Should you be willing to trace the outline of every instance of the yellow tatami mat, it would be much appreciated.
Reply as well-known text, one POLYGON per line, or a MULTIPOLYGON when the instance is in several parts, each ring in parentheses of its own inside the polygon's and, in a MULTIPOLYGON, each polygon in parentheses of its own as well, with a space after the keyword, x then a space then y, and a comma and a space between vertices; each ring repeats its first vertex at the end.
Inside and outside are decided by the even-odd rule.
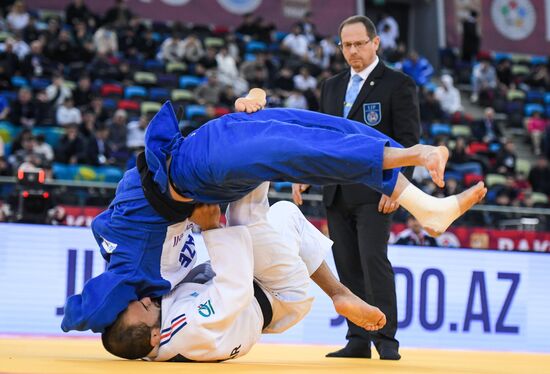
POLYGON ((368 373, 459 374, 463 373, 498 374, 550 374, 550 354, 524 354, 514 353, 405 349, 401 351, 403 357, 401 361, 393 362, 374 359, 370 360, 325 358, 324 354, 336 348, 328 346, 316 346, 259 344, 246 357, 217 364, 187 363, 155 363, 119 360, 104 351, 99 340, 88 338, 8 338, 0 338, 0 373, 23 373, 27 374, 44 373, 50 374, 75 373, 112 373, 151 374, 174 373, 182 374, 199 373, 280 373, 284 374, 299 373, 335 373, 339 374, 368 373))

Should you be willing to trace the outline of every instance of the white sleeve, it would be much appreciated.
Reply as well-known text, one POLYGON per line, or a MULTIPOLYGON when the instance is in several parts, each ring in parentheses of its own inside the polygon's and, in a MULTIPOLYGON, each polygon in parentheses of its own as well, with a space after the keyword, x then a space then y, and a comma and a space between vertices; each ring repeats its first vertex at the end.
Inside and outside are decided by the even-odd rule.
POLYGON ((243 226, 204 231, 203 235, 211 260, 211 265, 216 275, 211 281, 204 285, 185 284, 163 299, 163 320, 159 353, 154 361, 167 361, 179 354, 189 359, 199 361, 209 361, 219 356, 223 349, 224 359, 229 358, 230 352, 226 352, 226 346, 231 346, 229 330, 244 309, 250 307, 253 297, 253 264, 252 241, 247 228, 243 226), (190 287, 199 289, 205 285, 204 289, 194 293, 190 287))
POLYGON ((228 318, 249 304, 253 296, 253 261, 252 240, 250 234, 247 228, 243 226, 231 227, 206 231, 202 233, 211 261, 211 265, 216 275, 213 280, 213 284, 209 292, 223 308, 225 316, 222 318, 228 318))
POLYGON ((228 226, 245 225, 249 225, 266 220, 268 210, 269 210, 268 192, 270 183, 268 182, 264 182, 258 186, 258 187, 238 201, 230 203, 227 209, 226 216, 228 226))

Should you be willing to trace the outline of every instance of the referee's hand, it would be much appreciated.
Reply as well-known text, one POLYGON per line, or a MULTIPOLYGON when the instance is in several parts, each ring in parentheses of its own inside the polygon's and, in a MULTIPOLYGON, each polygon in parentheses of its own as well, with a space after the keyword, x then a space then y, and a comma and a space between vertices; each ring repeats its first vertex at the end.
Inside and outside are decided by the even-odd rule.
POLYGON ((294 203, 299 206, 303 204, 302 193, 309 189, 310 185, 306 184, 292 184, 292 195, 294 203))
POLYGON ((392 200, 389 196, 385 195, 382 195, 380 201, 379 200, 378 210, 380 213, 387 214, 392 213, 398 209, 400 204, 396 201, 392 200))

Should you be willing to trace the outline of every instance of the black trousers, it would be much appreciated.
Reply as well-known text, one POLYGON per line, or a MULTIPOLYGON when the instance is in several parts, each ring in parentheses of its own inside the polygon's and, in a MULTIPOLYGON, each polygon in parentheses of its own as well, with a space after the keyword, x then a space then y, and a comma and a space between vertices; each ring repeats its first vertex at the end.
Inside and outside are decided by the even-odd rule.
POLYGON ((338 274, 341 282, 362 299, 370 304, 378 307, 385 313, 387 320, 386 326, 381 331, 369 333, 348 320, 348 332, 346 336, 350 344, 357 346, 365 345, 370 347, 371 340, 379 350, 380 345, 387 345, 398 350, 399 344, 395 337, 397 326, 397 311, 394 272, 387 256, 387 244, 389 237, 392 214, 383 214, 378 212, 378 204, 365 204, 350 206, 344 202, 339 190, 333 204, 327 208, 327 215, 330 237, 334 241, 333 253, 338 274))

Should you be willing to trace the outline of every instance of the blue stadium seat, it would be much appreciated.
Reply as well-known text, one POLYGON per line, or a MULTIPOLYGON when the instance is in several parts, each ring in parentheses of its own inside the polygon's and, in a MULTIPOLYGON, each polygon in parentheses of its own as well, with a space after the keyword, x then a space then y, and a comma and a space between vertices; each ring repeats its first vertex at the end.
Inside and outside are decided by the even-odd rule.
POLYGON ((276 42, 280 43, 288 34, 287 32, 280 31, 276 31, 275 34, 275 38, 276 42))
POLYGON ((497 153, 501 150, 502 147, 500 143, 490 143, 489 147, 489 151, 496 154, 497 153))
POLYGON ((292 183, 290 182, 275 182, 272 184, 274 189, 278 192, 280 192, 286 189, 292 189, 292 183))
POLYGON ((194 116, 202 116, 206 115, 206 107, 202 105, 189 105, 185 108, 186 114, 186 118, 189 119, 193 119, 194 116))
POLYGON ((525 107, 525 115, 529 117, 533 115, 534 112, 539 112, 541 115, 545 113, 544 108, 541 104, 533 103, 531 104, 527 104, 525 107))
POLYGON ((8 144, 4 144, 4 156, 6 157, 10 155, 11 154, 12 144, 13 143, 6 143, 8 144))
POLYGON ((270 43, 268 47, 268 51, 274 53, 278 53, 280 50, 280 45, 277 43, 270 43))
POLYGON ((531 59, 531 64, 534 65, 546 65, 548 62, 548 57, 544 56, 532 56, 531 59))
POLYGON ((494 60, 497 62, 499 62, 505 59, 511 60, 512 59, 512 55, 510 53, 496 52, 495 52, 493 56, 494 60))
POLYGON ((178 86, 178 76, 174 74, 169 73, 167 74, 157 74, 157 85, 162 87, 177 88, 178 86))
POLYGON ((497 195, 497 193, 501 190, 499 189, 493 188, 495 189, 489 189, 486 195, 485 200, 488 204, 495 203, 497 195))
POLYGON ((29 86, 29 82, 25 77, 17 76, 12 76, 11 79, 11 83, 14 87, 18 88, 20 87, 29 86))
POLYGON ((104 98, 103 101, 103 107, 108 110, 114 110, 117 108, 118 102, 116 99, 106 98, 104 98))
POLYGON ((540 91, 528 91, 526 95, 527 102, 532 103, 541 103, 544 101, 545 97, 545 93, 540 91))
POLYGON ((102 166, 95 168, 97 174, 98 180, 105 182, 112 183, 118 183, 122 178, 124 173, 121 169, 113 166, 102 166))
POLYGON ((199 85, 204 82, 204 78, 203 78, 197 76, 185 75, 180 77, 179 84, 180 88, 186 88, 195 87, 199 85))
POLYGON ((164 71, 164 64, 162 61, 151 59, 153 60, 146 60, 144 64, 144 69, 147 71, 164 71))
POLYGON ((447 170, 444 175, 444 180, 454 179, 459 182, 464 178, 464 174, 462 172, 456 171, 447 170))
POLYGON ((101 79, 97 78, 92 82, 92 87, 91 87, 93 92, 97 94, 98 93, 105 82, 101 79))
POLYGON ((44 135, 46 143, 50 144, 54 148, 58 145, 61 139, 65 134, 65 129, 61 127, 35 127, 32 132, 35 136, 40 134, 44 135))
POLYGON ((508 101, 506 104, 506 113, 510 115, 510 114, 517 113, 522 113, 524 108, 524 104, 522 102, 516 101, 508 101))
POLYGON ((17 99, 17 92, 13 91, 1 91, 0 94, 0 96, 4 97, 8 102, 11 102, 17 99))
POLYGON ((153 40, 160 43, 160 42, 164 41, 165 38, 161 33, 157 32, 153 32, 153 40))
POLYGON ((262 52, 267 50, 267 44, 263 42, 259 41, 256 41, 252 40, 246 44, 246 53, 262 52))
POLYGON ((244 61, 248 62, 253 61, 257 60, 256 59, 256 55, 252 53, 246 53, 244 56, 244 61))
POLYGON ((42 78, 32 78, 31 81, 31 87, 35 90, 42 90, 48 87, 51 83, 52 82, 48 79, 42 78))
POLYGON ((141 60, 137 58, 133 57, 134 58, 129 58, 126 62, 128 63, 130 67, 130 71, 139 71, 144 70, 144 62, 141 60))
POLYGON ((445 135, 450 135, 451 133, 451 126, 448 124, 437 123, 433 123, 430 128, 430 132, 432 136, 445 135))
POLYGON ((434 83, 430 81, 425 84, 424 87, 428 92, 435 92, 437 85, 434 83))
POLYGON ((145 87, 141 86, 129 86, 125 88, 124 93, 124 98, 126 99, 139 98, 143 99, 147 97, 147 90, 145 87))
POLYGON ((149 100, 153 101, 162 102, 169 99, 171 95, 171 90, 167 88, 162 88, 154 87, 156 88, 151 88, 149 94, 149 100))
POLYGON ((550 104, 550 92, 546 92, 545 94, 544 101, 546 104, 550 104))
POLYGON ((76 176, 78 166, 76 165, 72 165, 57 163, 52 164, 52 168, 54 179, 67 180, 74 180, 76 176))

